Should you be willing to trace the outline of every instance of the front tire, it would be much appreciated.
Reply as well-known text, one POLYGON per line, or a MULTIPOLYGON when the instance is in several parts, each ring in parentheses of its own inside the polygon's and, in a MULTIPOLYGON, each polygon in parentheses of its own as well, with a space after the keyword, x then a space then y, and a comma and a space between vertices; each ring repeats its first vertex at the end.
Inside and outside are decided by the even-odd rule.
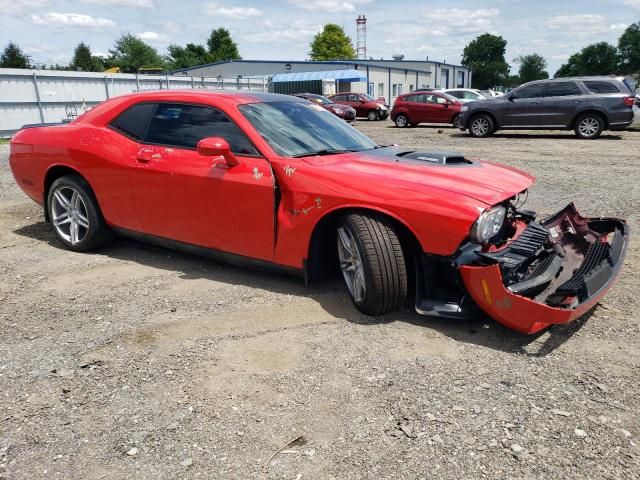
POLYGON ((604 129, 604 123, 602 119, 598 114, 588 113, 581 116, 576 120, 574 132, 579 138, 586 139, 595 139, 600 136, 604 129))
POLYGON ((411 126, 411 124, 408 119, 408 117, 404 114, 398 114, 395 119, 394 121, 396 126, 400 128, 405 128, 411 126))
POLYGON ((374 121, 379 119, 377 111, 373 110, 369 110, 367 113, 367 119, 370 121, 374 121))
POLYGON ((471 119, 469 123, 469 133, 474 137, 479 138, 483 138, 487 137, 493 133, 494 129, 494 124, 493 119, 489 116, 485 114, 478 114, 471 119))
POLYGON ((67 249, 78 252, 84 252, 96 249, 106 244, 112 237, 112 233, 103 217, 94 194, 86 180, 77 175, 68 175, 56 179, 50 187, 47 198, 48 215, 55 234, 67 249))
POLYGON ((453 119, 452 123, 455 128, 460 128, 462 127, 462 123, 460 114, 457 114, 453 119))
POLYGON ((345 282, 353 302, 358 310, 367 315, 377 316, 396 310, 401 307, 407 296, 408 276, 403 250, 393 225, 387 217, 373 213, 347 214, 338 225, 337 232, 338 257, 345 282))

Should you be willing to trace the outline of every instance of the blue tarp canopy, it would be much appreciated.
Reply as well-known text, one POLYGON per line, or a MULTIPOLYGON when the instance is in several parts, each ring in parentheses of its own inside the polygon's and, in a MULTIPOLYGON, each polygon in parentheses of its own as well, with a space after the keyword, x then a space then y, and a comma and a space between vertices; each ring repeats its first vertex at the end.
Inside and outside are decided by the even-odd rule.
POLYGON ((360 71, 353 69, 348 69, 344 70, 315 71, 307 72, 302 72, 277 74, 272 77, 272 82, 312 81, 317 80, 331 80, 355 82, 366 82, 367 80, 366 74, 360 71))

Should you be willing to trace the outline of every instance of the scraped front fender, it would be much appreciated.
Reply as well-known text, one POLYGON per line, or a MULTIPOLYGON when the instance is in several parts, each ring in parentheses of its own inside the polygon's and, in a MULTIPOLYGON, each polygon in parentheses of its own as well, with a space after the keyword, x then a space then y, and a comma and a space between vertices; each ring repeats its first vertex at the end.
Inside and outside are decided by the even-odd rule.
POLYGON ((609 251, 606 257, 597 263, 589 264, 590 258, 585 254, 580 264, 570 263, 568 254, 563 257, 563 268, 572 273, 586 272, 581 298, 569 297, 557 305, 551 305, 545 300, 558 294, 555 290, 559 285, 551 285, 542 298, 532 298, 513 292, 505 283, 500 264, 478 266, 474 265, 464 265, 459 267, 460 273, 467 290, 479 307, 492 318, 508 327, 521 332, 531 334, 555 324, 563 324, 573 321, 587 312, 598 303, 615 281, 622 265, 628 243, 628 228, 624 220, 605 218, 585 218, 580 216, 572 204, 542 223, 549 231, 555 242, 568 250, 577 242, 593 236, 594 232, 600 235, 594 242, 609 243, 609 251))

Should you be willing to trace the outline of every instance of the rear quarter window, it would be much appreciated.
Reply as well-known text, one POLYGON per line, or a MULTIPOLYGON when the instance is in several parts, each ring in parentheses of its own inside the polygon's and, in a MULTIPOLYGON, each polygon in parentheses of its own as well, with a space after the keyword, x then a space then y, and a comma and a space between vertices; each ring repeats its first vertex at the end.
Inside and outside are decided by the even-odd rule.
POLYGON ((143 139, 151 118, 156 107, 155 103, 145 103, 133 105, 119 115, 116 119, 111 122, 110 126, 114 129, 135 140, 140 141, 143 139))
POLYGON ((598 94, 616 93, 620 93, 619 89, 613 82, 603 81, 583 81, 585 86, 591 93, 598 94))

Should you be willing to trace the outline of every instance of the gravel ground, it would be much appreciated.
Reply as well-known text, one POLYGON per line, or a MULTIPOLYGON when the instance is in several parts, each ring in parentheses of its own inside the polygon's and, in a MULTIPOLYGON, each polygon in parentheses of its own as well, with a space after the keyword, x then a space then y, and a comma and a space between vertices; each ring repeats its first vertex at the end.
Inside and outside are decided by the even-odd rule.
MULTIPOLYGON (((295 278, 238 268, 124 239, 96 254, 77 254, 62 249, 36 206, 16 188, 7 165, 8 146, 0 148, 0 479, 172 479, 176 478, 273 479, 522 479, 640 478, 639 289, 636 277, 640 262, 637 241, 631 244, 619 283, 588 317, 533 337, 517 334, 494 323, 445 321, 403 312, 372 319, 357 314, 338 280, 307 289, 295 278)), ((357 122, 357 127, 380 142, 457 151, 524 169, 538 177, 527 207, 549 214, 574 199, 583 213, 626 217, 636 232, 640 226, 640 132, 607 133, 597 141, 577 141, 570 132, 501 133, 489 139, 473 139, 451 128, 426 127, 398 130, 389 122, 357 122)))

